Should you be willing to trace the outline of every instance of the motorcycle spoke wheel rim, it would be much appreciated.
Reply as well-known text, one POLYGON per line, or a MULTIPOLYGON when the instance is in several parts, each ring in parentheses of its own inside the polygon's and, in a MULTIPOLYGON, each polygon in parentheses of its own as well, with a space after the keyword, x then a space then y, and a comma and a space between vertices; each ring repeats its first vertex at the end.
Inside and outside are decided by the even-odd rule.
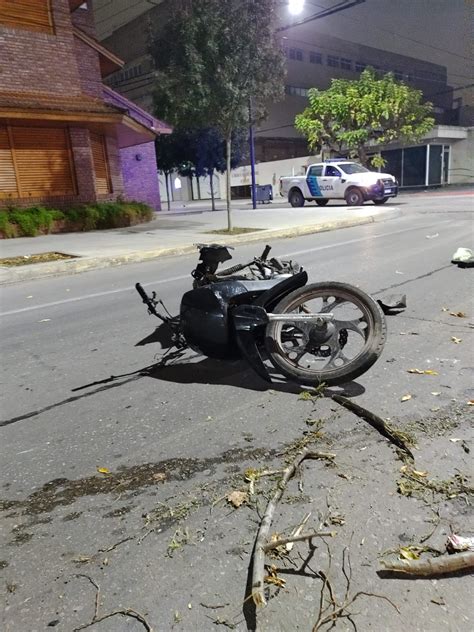
POLYGON ((293 368, 316 376, 322 373, 330 374, 338 371, 357 361, 367 347, 370 331, 373 326, 373 318, 368 308, 355 297, 340 291, 333 291, 321 291, 321 292, 303 300, 298 299, 286 309, 284 313, 334 313, 334 332, 328 340, 319 345, 311 344, 311 324, 307 323, 287 324, 283 322, 277 324, 275 332, 275 343, 283 361, 293 368), (341 344, 347 335, 347 340, 342 346, 341 344))

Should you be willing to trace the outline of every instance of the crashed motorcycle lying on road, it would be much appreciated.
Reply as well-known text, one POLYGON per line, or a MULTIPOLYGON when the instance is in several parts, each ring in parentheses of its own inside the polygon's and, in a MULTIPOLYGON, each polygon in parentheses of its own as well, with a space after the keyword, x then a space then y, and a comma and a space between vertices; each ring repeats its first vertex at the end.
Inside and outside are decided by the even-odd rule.
POLYGON ((367 371, 381 354, 386 339, 386 325, 383 311, 374 299, 356 287, 341 282, 323 282, 307 285, 309 275, 295 262, 267 258, 271 248, 267 245, 262 255, 245 264, 240 264, 218 271, 219 264, 232 258, 229 252, 232 247, 216 244, 197 244, 200 256, 199 262, 193 273, 193 288, 182 296, 179 316, 171 317, 154 291, 150 297, 138 282, 136 288, 151 314, 155 315, 170 329, 172 342, 178 350, 188 347, 210 358, 225 359, 244 358, 261 377, 271 382, 272 378, 265 362, 269 359, 275 370, 287 379, 302 385, 315 386, 323 382, 329 386, 349 382, 367 371), (159 303, 167 313, 161 313, 156 309, 159 303))

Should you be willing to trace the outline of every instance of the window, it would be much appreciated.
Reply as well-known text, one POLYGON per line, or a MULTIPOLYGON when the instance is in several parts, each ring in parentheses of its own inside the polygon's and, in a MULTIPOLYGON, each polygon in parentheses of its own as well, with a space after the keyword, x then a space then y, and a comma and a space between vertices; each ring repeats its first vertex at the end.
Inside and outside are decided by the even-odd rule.
POLYGON ((97 194, 107 194, 112 192, 112 188, 110 178, 105 141, 105 137, 99 134, 91 133, 90 136, 93 161, 96 181, 96 190, 97 194))
POLYGON ((363 72, 367 66, 368 65, 363 62, 355 62, 355 71, 358 72, 363 72))
POLYGON ((368 172, 369 170, 363 166, 356 163, 346 163, 340 165, 340 169, 344 172, 348 174, 351 174, 368 172))
POLYGON ((315 165, 317 166, 312 166, 309 171, 308 176, 320 177, 322 174, 323 166, 321 165, 315 165))
POLYGON ((317 64, 322 64, 322 54, 318 52, 310 51, 309 55, 309 59, 310 63, 317 64))
POLYGON ((290 95, 294 96, 298 96, 307 97, 308 93, 308 89, 300 87, 292 86, 287 85, 286 87, 285 85, 285 92, 290 95))
POLYGON ((334 166, 329 165, 325 167, 325 176, 334 177, 341 177, 341 174, 339 170, 334 166))
POLYGON ((289 51, 289 57, 290 59, 299 61, 303 61, 303 52, 301 49, 295 48, 290 48, 289 51))
POLYGON ((339 67, 339 57, 328 55, 327 60, 327 65, 331 67, 339 67))
POLYGON ((1 0, 0 5, 0 24, 8 27, 24 29, 49 33, 54 33, 50 0, 1 0))
POLYGON ((6 127, 0 127, 0 197, 33 197, 70 195, 76 193, 75 176, 71 157, 69 135, 67 130, 63 128, 6 127))
POLYGON ((0 198, 18 197, 17 181, 11 148, 9 138, 9 133, 6 127, 0 127, 0 198))
POLYGON ((351 70, 352 68, 352 61, 349 59, 345 58, 341 58, 340 63, 340 67, 343 69, 351 70))

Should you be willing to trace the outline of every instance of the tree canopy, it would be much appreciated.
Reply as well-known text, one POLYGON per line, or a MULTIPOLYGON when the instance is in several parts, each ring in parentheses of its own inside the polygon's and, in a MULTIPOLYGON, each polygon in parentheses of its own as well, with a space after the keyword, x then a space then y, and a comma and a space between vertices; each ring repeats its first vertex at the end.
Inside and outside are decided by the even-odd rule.
POLYGON ((226 140, 228 217, 230 229, 230 166, 232 131, 248 126, 250 102, 254 121, 263 119, 268 104, 282 97, 285 72, 284 58, 274 32, 277 0, 173 0, 173 12, 164 28, 157 30, 149 47, 156 67, 154 98, 156 115, 178 128, 217 128, 226 140))
POLYGON ((367 147, 384 144, 397 140, 408 142, 417 141, 434 126, 434 120, 431 116, 432 106, 429 102, 423 103, 421 91, 414 89, 400 81, 396 81, 391 72, 380 78, 373 69, 369 68, 362 72, 358 80, 333 79, 329 88, 325 92, 312 87, 308 92, 309 106, 300 114, 296 116, 295 127, 307 137, 311 148, 319 150, 325 146, 339 153, 347 151, 358 156, 362 163, 367 164, 367 147))
MULTIPOLYGON (((165 176, 168 191, 168 176, 176 170, 180 175, 199 178, 205 176, 210 177, 213 211, 215 207, 214 202, 213 177, 215 172, 224 173, 226 169, 225 141, 221 133, 215 128, 205 128, 201 129, 175 129, 173 134, 159 136, 155 142, 158 168, 165 176)), ((245 130, 235 130, 232 134, 231 168, 235 168, 240 165, 247 150, 247 136, 245 130)))

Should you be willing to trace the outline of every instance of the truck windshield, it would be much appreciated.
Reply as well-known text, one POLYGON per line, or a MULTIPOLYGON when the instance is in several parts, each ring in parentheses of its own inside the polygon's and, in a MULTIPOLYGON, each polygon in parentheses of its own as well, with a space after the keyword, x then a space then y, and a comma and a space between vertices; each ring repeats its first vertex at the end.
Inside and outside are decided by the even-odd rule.
POLYGON ((369 170, 361 165, 354 163, 347 163, 345 164, 339 164, 338 167, 346 173, 349 174, 353 174, 357 173, 368 172, 369 170))

